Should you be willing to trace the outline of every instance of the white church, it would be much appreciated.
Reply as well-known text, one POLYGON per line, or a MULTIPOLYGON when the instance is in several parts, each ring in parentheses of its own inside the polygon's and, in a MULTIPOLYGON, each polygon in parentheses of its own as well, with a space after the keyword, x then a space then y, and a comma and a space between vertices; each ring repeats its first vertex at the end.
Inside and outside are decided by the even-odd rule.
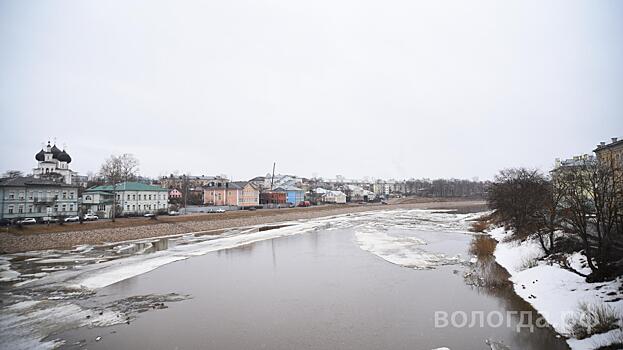
POLYGON ((77 173, 69 169, 69 164, 72 160, 69 154, 65 150, 61 150, 55 145, 51 145, 49 140, 47 146, 35 155, 35 158, 38 162, 38 166, 33 169, 33 176, 36 178, 62 178, 62 181, 66 184, 72 184, 72 176, 77 173))

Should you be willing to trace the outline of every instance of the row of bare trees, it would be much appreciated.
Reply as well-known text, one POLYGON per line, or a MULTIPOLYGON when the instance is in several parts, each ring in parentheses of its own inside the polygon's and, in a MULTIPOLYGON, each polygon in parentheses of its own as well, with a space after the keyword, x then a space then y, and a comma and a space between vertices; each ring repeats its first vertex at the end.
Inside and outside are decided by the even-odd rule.
POLYGON ((607 279, 623 274, 623 170, 611 164, 586 163, 579 165, 560 167, 546 175, 537 170, 521 168, 501 170, 489 188, 488 199, 490 207, 495 210, 497 219, 502 223, 513 229, 517 238, 522 239, 535 233, 546 255, 562 253, 575 245, 562 243, 576 240, 581 247, 591 270, 588 280, 595 281, 607 279))

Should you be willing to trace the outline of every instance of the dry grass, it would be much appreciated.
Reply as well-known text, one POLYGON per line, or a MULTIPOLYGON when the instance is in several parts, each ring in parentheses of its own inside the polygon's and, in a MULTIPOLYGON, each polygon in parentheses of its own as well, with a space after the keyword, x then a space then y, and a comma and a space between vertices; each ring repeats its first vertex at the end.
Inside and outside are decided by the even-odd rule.
POLYGON ((474 237, 470 244, 469 253, 478 257, 486 257, 493 256, 496 246, 497 242, 493 239, 487 236, 479 236, 474 237))
POLYGON ((596 334, 604 333, 619 327, 618 323, 621 316, 617 313, 615 309, 605 304, 598 305, 585 303, 580 303, 578 312, 567 320, 568 328, 571 336, 580 339, 584 339, 596 334))

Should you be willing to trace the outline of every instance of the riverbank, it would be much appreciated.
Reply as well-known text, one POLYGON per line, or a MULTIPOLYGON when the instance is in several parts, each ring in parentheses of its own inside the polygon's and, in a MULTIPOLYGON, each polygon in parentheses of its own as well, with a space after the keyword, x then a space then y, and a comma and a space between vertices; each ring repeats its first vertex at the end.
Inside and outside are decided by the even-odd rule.
MULTIPOLYGON (((508 272, 516 294, 534 307, 558 333, 567 337, 567 342, 572 350, 619 349, 623 341, 623 282, 621 278, 613 281, 598 283, 587 283, 585 278, 562 267, 557 263, 542 258, 544 254, 537 240, 529 238, 523 241, 512 240, 508 239, 512 232, 499 227, 493 229, 488 232, 498 243, 494 251, 494 255, 498 264, 505 268, 508 272), (609 309, 619 317, 618 328, 602 333, 580 338, 574 337, 569 320, 587 315, 579 313, 582 304, 592 308, 600 307, 609 309)), ((586 258, 581 253, 574 253, 566 258, 569 265, 577 271, 585 273, 591 272, 585 265, 586 258)))
POLYGON ((24 227, 21 231, 0 233, 0 253, 14 253, 35 250, 60 249, 69 249, 76 246, 87 244, 91 245, 140 239, 176 235, 197 232, 212 231, 216 233, 223 229, 290 221, 311 219, 321 217, 380 210, 403 209, 447 209, 461 211, 471 211, 486 210, 486 205, 485 201, 469 200, 453 200, 451 201, 435 201, 382 205, 328 205, 315 207, 249 211, 238 211, 219 214, 199 214, 175 217, 162 216, 155 220, 149 220, 144 218, 120 219, 113 223, 111 221, 79 224, 45 226, 41 225, 24 227))

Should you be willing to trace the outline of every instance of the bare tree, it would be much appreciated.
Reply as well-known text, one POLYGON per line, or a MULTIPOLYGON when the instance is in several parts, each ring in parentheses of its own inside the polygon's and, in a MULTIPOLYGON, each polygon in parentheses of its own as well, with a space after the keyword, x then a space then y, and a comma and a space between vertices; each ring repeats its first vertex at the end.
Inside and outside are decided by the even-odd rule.
POLYGON ((543 189, 543 206, 536 211, 537 233, 542 248, 547 255, 555 252, 555 239, 554 235, 556 231, 562 229, 563 223, 563 218, 560 211, 560 204, 566 192, 567 183, 554 173, 554 174, 543 189))
POLYGON ((621 221, 621 217, 623 213, 623 174, 621 170, 604 164, 586 164, 566 168, 561 172, 562 180, 566 182, 565 192, 561 202, 565 222, 571 232, 579 236, 582 241, 588 265, 592 271, 589 280, 596 281, 607 279, 619 273, 623 265, 623 235, 621 221))
POLYGON ((498 217, 504 224, 513 228, 519 237, 523 237, 529 234, 539 231, 541 227, 540 216, 549 196, 549 183, 544 175, 537 170, 522 168, 503 169, 495 178, 495 182, 490 185, 488 196, 488 201, 490 208, 495 210, 498 217))
POLYGON ((9 178, 13 178, 20 177, 24 176, 23 172, 18 170, 7 170, 2 176, 2 177, 9 178))
POLYGON ((113 197, 113 205, 111 214, 111 218, 114 223, 117 211, 117 194, 116 194, 118 183, 125 182, 135 179, 138 171, 138 161, 132 154, 124 154, 120 156, 113 155, 102 164, 99 174, 104 179, 107 184, 111 185, 113 197))

